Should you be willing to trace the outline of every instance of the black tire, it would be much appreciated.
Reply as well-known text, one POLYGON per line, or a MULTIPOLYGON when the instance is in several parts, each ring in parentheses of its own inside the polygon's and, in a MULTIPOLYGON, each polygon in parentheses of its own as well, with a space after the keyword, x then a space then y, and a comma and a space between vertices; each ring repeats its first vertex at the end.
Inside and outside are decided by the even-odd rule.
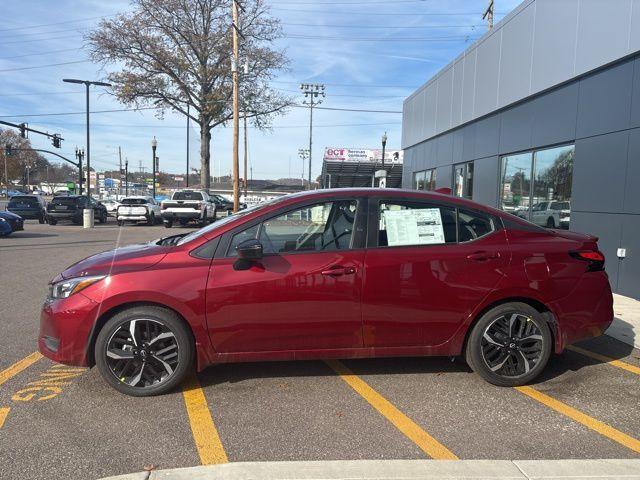
POLYGON ((96 340, 95 349, 96 366, 107 383, 122 394, 139 397, 158 395, 168 392, 177 387, 192 370, 195 350, 192 335, 188 327, 178 315, 171 311, 161 307, 149 306, 139 306, 122 311, 110 319, 101 330, 96 340), (126 338, 131 328, 131 321, 136 321, 134 329, 136 342, 126 338), (112 355, 117 352, 128 357, 117 359, 107 356, 109 350, 112 355), (161 359, 157 353, 168 349, 163 342, 169 342, 169 351, 161 359), (165 336, 167 332, 173 334, 167 338, 154 341, 160 333, 165 336), (143 350, 148 353, 142 355, 143 350))
POLYGON ((149 216, 147 221, 147 225, 152 226, 154 226, 156 223, 155 214, 152 212, 149 216))
POLYGON ((518 302, 511 302, 496 307, 485 313, 474 326, 467 340, 465 352, 466 360, 473 371, 490 383, 499 386, 521 386, 533 380, 543 371, 550 357, 553 347, 553 337, 544 316, 531 306, 518 302), (500 329, 503 325, 511 330, 508 334, 505 329, 500 329))
POLYGON ((118 220, 117 223, 119 227, 121 227, 125 225, 125 222, 122 220, 118 220))
POLYGON ((48 224, 53 226, 57 224, 57 220, 53 218, 49 217, 47 220, 48 224))
POLYGON ((173 222, 171 221, 165 221, 163 222, 166 229, 167 228, 172 228, 173 224, 173 222))
POLYGON ((104 211, 99 218, 99 223, 104 224, 107 222, 107 215, 104 211))
POLYGON ((548 228, 556 228, 555 221, 553 217, 549 217, 547 221, 546 226, 548 228))
POLYGON ((45 222, 45 216, 41 214, 38 218, 38 220, 39 224, 44 224, 45 222))
POLYGON ((207 224, 208 222, 207 211, 206 208, 203 212, 203 216, 201 220, 197 224, 201 227, 205 227, 207 224))

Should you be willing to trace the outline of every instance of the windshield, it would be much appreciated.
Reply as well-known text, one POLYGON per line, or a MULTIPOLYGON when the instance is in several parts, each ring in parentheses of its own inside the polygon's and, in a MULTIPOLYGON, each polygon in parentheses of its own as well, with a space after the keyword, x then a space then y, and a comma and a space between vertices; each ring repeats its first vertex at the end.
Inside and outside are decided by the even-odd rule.
POLYGON ((203 200, 203 198, 202 193, 198 192, 183 191, 181 192, 175 192, 172 198, 172 200, 203 200))
POLYGON ((149 202, 145 199, 139 198, 126 198, 122 200, 121 204, 124 205, 144 205, 148 203, 149 202))
POLYGON ((51 204, 56 205, 75 205, 77 200, 77 198, 73 197, 56 197, 52 199, 51 204))
POLYGON ((194 231, 180 239, 180 241, 175 245, 183 245, 207 233, 212 232, 221 227, 241 217, 242 217, 266 207, 276 204, 284 200, 286 196, 278 197, 263 203, 251 207, 217 221, 210 225, 194 231))

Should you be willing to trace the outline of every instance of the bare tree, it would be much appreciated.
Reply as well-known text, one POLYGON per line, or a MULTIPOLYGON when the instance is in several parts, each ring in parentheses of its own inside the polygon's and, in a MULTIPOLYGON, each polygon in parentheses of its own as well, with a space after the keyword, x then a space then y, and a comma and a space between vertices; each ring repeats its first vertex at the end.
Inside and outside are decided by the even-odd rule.
MULTIPOLYGON (((88 34, 87 40, 93 60, 105 65, 118 64, 122 69, 108 76, 118 100, 128 105, 156 107, 160 116, 168 109, 187 115, 199 124, 201 139, 201 182, 204 188, 210 187, 210 146, 212 129, 232 119, 231 0, 132 0, 133 10, 110 20, 103 20, 95 31, 88 34)), ((242 63, 248 63, 248 73, 244 74, 240 65, 242 108, 257 128, 269 128, 273 116, 284 111, 292 102, 270 87, 268 83, 278 71, 286 67, 288 62, 283 52, 273 48, 273 42, 282 35, 279 20, 270 16, 265 0, 242 0, 240 53, 242 63)))

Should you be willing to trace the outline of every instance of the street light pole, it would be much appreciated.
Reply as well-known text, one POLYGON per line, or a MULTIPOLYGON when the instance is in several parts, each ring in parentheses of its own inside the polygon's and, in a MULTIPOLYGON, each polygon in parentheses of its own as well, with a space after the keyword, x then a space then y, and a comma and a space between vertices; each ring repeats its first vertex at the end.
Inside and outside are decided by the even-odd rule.
POLYGON ((78 162, 79 171, 79 175, 78 194, 81 195, 83 194, 83 180, 82 163, 84 155, 84 151, 76 147, 75 154, 76 154, 76 158, 78 162))
POLYGON ((125 195, 128 196, 129 187, 128 182, 128 159, 126 159, 125 162, 125 195))
POLYGON ((152 189, 153 197, 155 200, 156 196, 156 151, 158 142, 157 141, 155 136, 154 135, 152 142, 152 160, 153 164, 152 169, 152 189))
POLYGON ((382 137, 382 166, 383 170, 385 166, 385 153, 387 141, 388 140, 387 133, 385 132, 382 137))
POLYGON ((91 195, 90 168, 90 85, 110 87, 113 85, 104 82, 73 79, 63 79, 64 83, 84 84, 86 88, 86 154, 87 176, 87 184, 86 193, 88 199, 91 195))

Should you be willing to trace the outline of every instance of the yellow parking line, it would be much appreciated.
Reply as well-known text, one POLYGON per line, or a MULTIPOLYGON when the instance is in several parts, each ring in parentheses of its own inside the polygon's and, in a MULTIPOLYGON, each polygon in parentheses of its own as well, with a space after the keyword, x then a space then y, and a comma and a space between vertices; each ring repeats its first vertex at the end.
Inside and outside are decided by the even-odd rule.
POLYGON ((4 407, 0 408, 0 429, 3 426, 10 409, 9 407, 4 407))
POLYGON ((1 385, 16 375, 36 362, 44 356, 38 352, 34 352, 21 360, 15 363, 6 369, 0 372, 0 385, 1 385))
POLYGON ((425 431, 369 385, 354 373, 340 361, 334 360, 325 361, 340 377, 372 406, 408 438, 416 444, 421 450, 434 459, 439 459, 456 460, 458 457, 425 431))
POLYGON ((566 347, 567 349, 602 362, 609 364, 612 366, 628 371, 635 374, 640 375, 640 367, 618 360, 612 358, 598 353, 575 346, 571 345, 566 347))
POLYGON ((515 389, 531 398, 585 426, 635 452, 640 453, 640 441, 598 420, 575 409, 564 403, 528 386, 514 387, 515 389))
POLYGON ((183 387, 183 395, 185 404, 189 419, 192 432, 202 465, 206 465, 227 463, 228 459, 213 420, 203 391, 196 376, 192 375, 185 383, 183 387))

